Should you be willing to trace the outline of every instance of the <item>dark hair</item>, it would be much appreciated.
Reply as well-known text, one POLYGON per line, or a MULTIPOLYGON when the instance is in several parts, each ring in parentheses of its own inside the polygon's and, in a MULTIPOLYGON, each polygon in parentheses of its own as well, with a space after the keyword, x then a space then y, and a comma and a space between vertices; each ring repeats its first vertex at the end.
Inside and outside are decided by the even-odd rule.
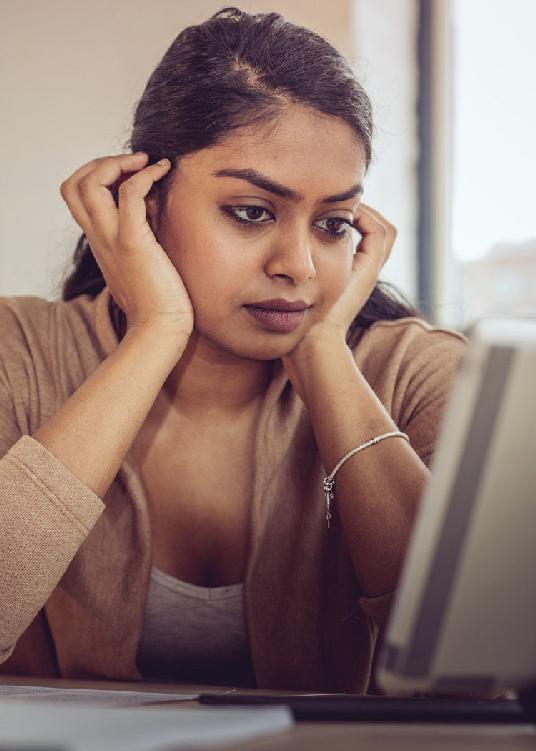
MULTIPOLYGON (((177 163, 183 156, 224 141, 235 129, 246 126, 269 127, 290 103, 302 104, 322 113, 343 119, 352 127, 363 147, 367 169, 371 163, 373 125, 370 101, 346 59, 326 40, 312 31, 294 24, 276 12, 251 14, 234 7, 225 7, 201 24, 185 28, 175 39, 150 77, 144 92, 136 107, 132 132, 125 149, 147 152, 151 164, 166 156, 172 161, 172 169, 151 188, 164 200, 177 163)), ((421 315, 393 285, 379 280, 368 300, 349 328, 346 342, 351 347, 355 346, 362 331, 376 321, 421 315)), ((62 299, 66 301, 82 294, 88 294, 94 298, 106 285, 84 233, 77 244, 73 259, 74 269, 63 282, 62 299)), ((111 312, 114 325, 120 339, 125 334, 126 316, 114 301, 111 312)), ((159 211, 166 201, 159 200, 159 211)))

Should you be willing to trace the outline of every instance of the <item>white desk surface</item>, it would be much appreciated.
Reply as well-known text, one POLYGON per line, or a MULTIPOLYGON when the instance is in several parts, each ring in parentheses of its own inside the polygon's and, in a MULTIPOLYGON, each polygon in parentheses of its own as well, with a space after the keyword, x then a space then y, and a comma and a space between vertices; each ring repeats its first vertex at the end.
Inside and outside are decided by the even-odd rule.
MULTIPOLYGON (((237 751, 456 751, 536 751, 536 727, 527 725, 456 725, 391 723, 309 722, 300 721, 290 730, 278 735, 232 746, 237 751)), ((165 683, 88 681, 59 679, 11 677, 0 675, 0 684, 47 686, 61 688, 79 688, 167 692, 188 694, 230 689, 233 687, 165 683)), ((160 705, 171 711, 200 706, 195 700, 160 705)), ((240 689, 241 692, 264 693, 258 689, 240 689)), ((281 695, 305 692, 273 692, 281 695)))

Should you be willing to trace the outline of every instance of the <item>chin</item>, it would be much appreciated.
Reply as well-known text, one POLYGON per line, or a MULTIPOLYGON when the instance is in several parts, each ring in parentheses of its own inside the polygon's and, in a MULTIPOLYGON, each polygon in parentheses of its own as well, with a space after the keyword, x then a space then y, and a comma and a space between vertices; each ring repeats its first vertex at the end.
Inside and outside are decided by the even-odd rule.
POLYGON ((262 361, 268 361, 278 359, 287 354, 297 345, 294 343, 284 346, 282 342, 270 344, 259 342, 252 342, 250 346, 243 342, 231 350, 230 347, 228 351, 232 351, 236 356, 248 359, 262 361))
POLYGON ((214 347, 221 351, 243 359, 266 361, 278 359, 287 354, 293 349, 301 338, 294 334, 280 335, 270 337, 254 334, 246 335, 238 333, 236 337, 224 337, 202 335, 214 347))

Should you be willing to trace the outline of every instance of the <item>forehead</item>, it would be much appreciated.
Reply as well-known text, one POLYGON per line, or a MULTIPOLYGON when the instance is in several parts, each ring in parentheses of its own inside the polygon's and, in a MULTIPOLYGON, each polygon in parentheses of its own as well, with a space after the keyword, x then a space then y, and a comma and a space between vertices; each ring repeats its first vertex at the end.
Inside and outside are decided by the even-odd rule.
MULTIPOLYGON (((364 150, 356 133, 344 120, 318 112, 302 106, 292 106, 273 122, 263 126, 240 128, 230 134, 223 142, 190 155, 181 161, 181 171, 207 177, 216 170, 224 168, 253 168, 309 196, 316 191, 323 194, 339 192, 353 184, 363 181, 366 167, 364 150)), ((216 183, 225 182, 223 178, 212 178, 216 183)))

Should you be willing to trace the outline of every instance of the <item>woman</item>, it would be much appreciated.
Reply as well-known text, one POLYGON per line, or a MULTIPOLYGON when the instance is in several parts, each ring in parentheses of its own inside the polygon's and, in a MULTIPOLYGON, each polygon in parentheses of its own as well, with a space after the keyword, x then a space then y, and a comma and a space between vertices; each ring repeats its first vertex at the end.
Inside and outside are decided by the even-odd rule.
POLYGON ((83 231, 61 301, 50 302, 34 297, 1 300, 0 499, 3 531, 0 624, 0 673, 127 680, 160 679, 270 688, 357 692, 374 691, 373 665, 436 442, 440 419, 466 342, 461 334, 428 325, 413 308, 384 291, 377 279, 394 243, 396 231, 378 211, 361 202, 364 178, 371 160, 372 121, 369 101, 347 62, 327 41, 273 13, 252 15, 227 7, 202 24, 182 30, 152 75, 136 110, 129 153, 92 160, 75 171, 61 186, 62 196, 83 231), (331 483, 322 483, 344 458, 331 483))

